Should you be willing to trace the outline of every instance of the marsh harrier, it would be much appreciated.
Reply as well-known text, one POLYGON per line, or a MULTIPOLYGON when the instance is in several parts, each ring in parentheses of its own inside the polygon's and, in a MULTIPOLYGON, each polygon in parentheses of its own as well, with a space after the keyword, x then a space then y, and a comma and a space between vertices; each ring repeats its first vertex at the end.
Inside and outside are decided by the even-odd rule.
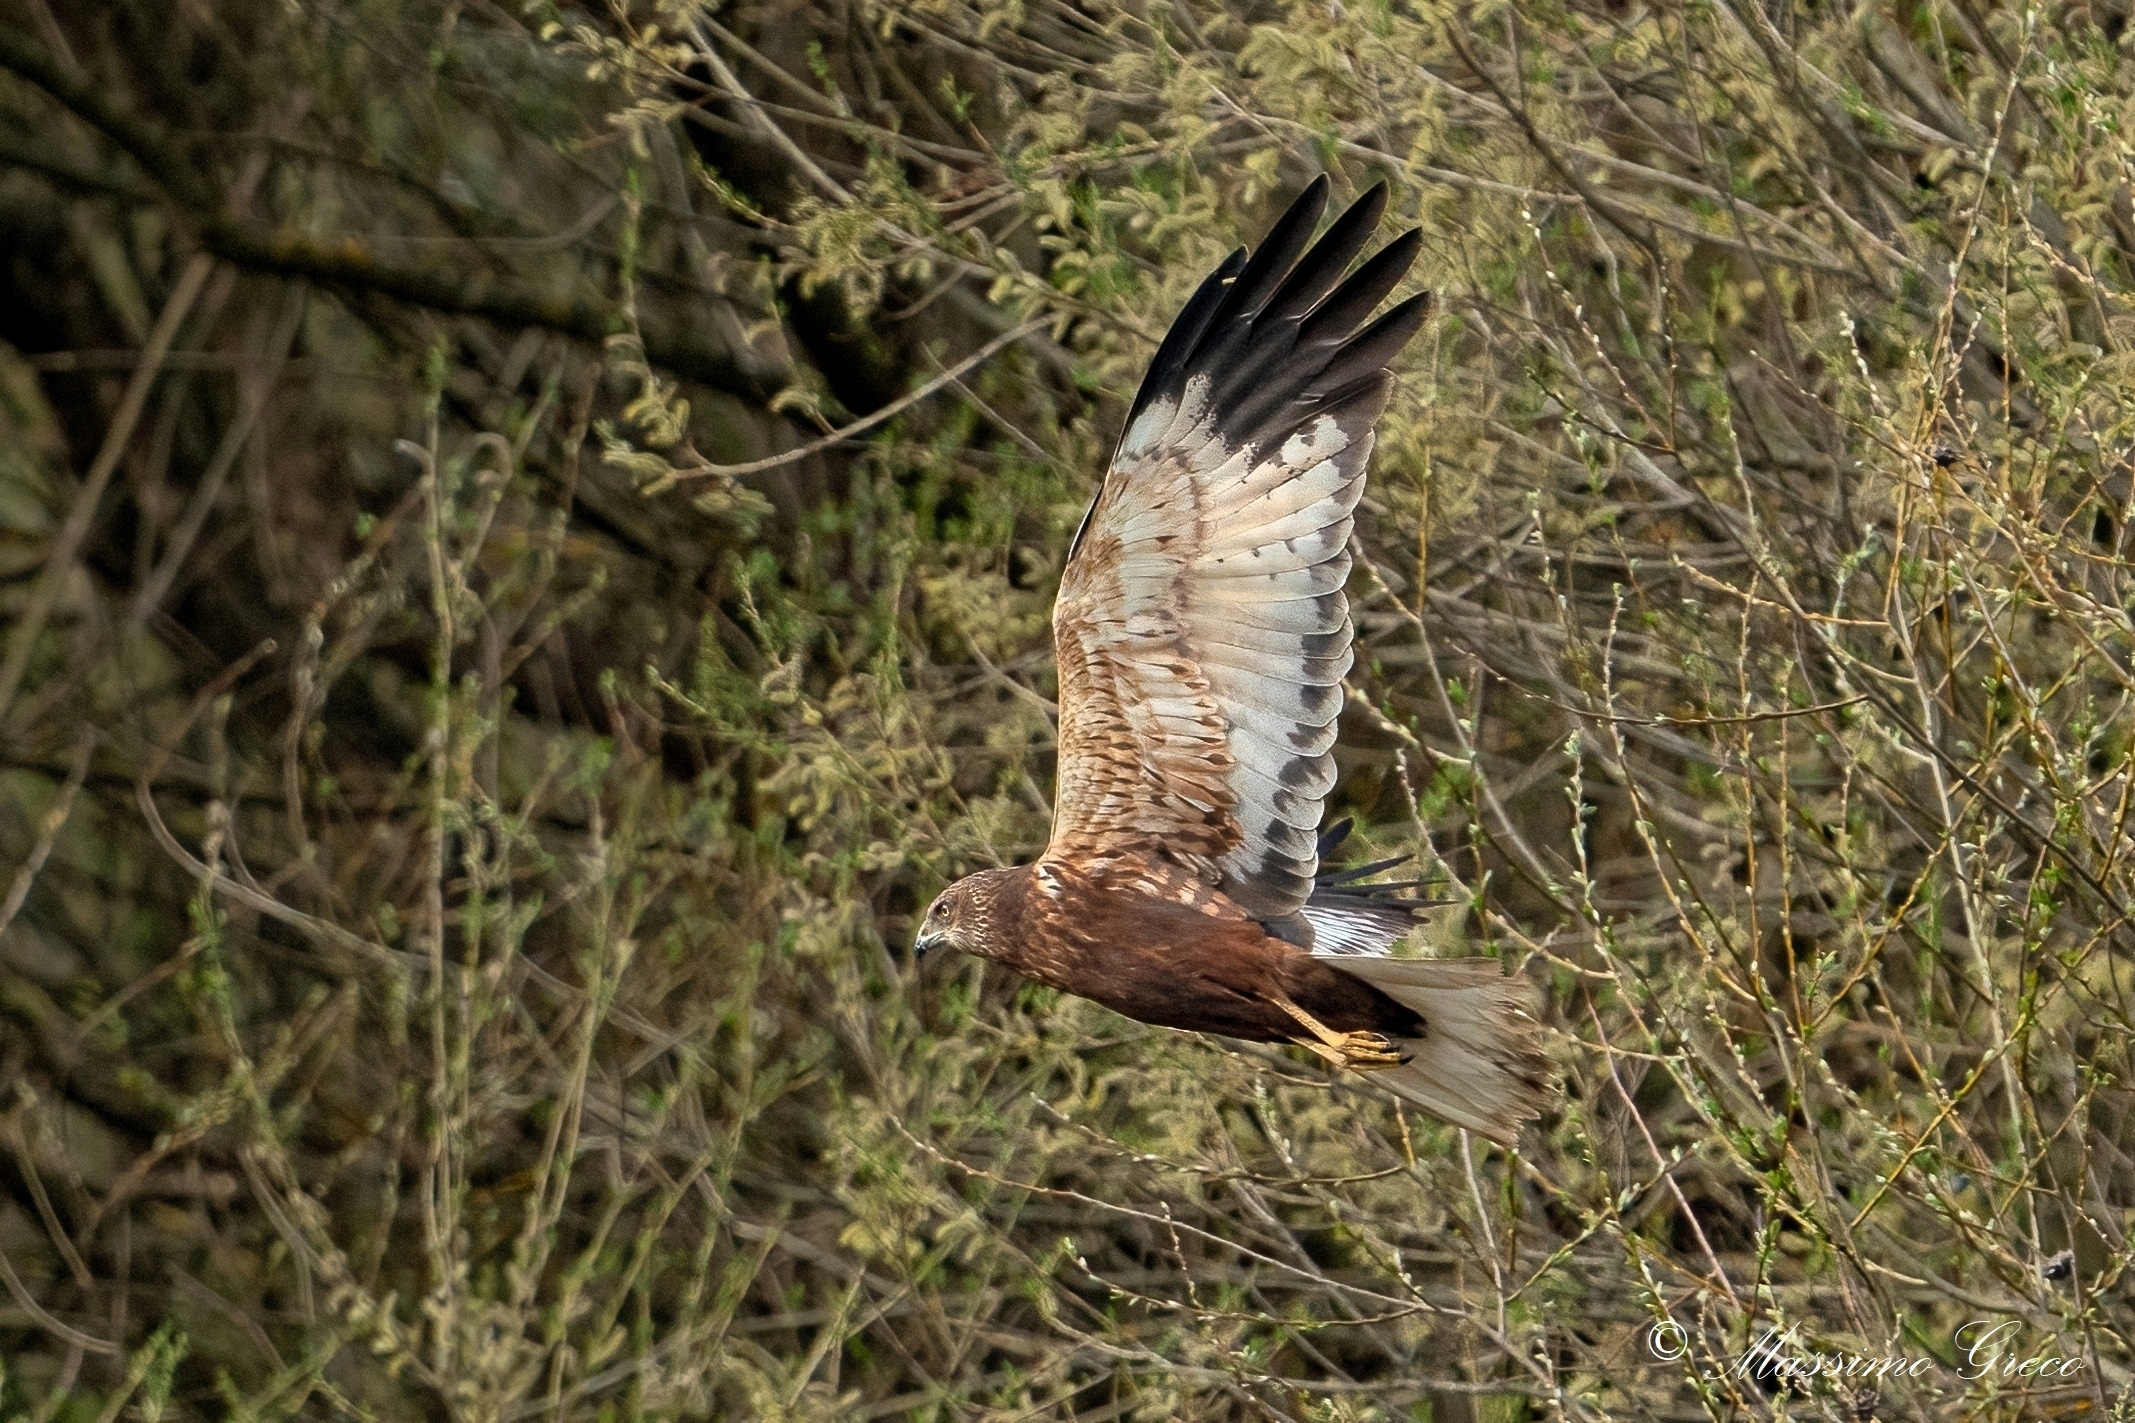
POLYGON ((1385 188, 1366 193, 1306 252, 1328 197, 1323 177, 1295 201, 1253 255, 1234 251, 1189 299, 1153 358, 1099 492, 1071 545, 1052 621, 1059 678, 1058 785, 1050 843, 1034 864, 979 872, 948 887, 926 912, 916 947, 953 946, 1150 1024, 1302 1046, 1454 1124, 1508 1143, 1544 1102, 1546 1073, 1525 981, 1504 976, 1495 960, 1398 960, 1387 953, 1414 924, 1418 906, 1364 871, 1330 872, 1319 863, 1345 830, 1317 834, 1336 771, 1332 750, 1352 653, 1348 543, 1395 357, 1421 326, 1428 299, 1419 294, 1370 319, 1406 273, 1421 244, 1412 230, 1345 276, 1383 216, 1385 188))

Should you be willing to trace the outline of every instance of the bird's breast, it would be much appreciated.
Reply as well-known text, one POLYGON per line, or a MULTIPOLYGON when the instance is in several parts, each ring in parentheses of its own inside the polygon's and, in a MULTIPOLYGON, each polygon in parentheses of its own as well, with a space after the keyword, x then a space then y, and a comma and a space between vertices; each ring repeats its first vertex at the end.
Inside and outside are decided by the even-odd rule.
POLYGON ((1072 866, 1040 865, 1013 950, 1002 961, 1055 988, 1091 999, 1137 1020, 1165 1026, 1257 1038, 1280 1037, 1286 1021, 1269 1003, 1269 993, 1279 991, 1285 954, 1293 952, 1192 875, 1160 865, 1113 865, 1104 873, 1085 873, 1072 866))

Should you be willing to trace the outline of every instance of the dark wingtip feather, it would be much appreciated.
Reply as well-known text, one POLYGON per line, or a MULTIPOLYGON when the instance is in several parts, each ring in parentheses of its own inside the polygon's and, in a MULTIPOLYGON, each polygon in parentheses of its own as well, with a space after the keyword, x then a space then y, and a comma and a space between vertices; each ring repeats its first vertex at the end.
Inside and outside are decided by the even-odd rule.
POLYGON ((1419 232, 1399 235, 1344 280, 1344 274, 1376 230, 1390 198, 1386 184, 1376 184, 1336 217, 1315 244, 1311 235, 1327 205, 1331 184, 1324 173, 1307 185, 1252 252, 1234 251, 1190 297, 1153 358, 1128 416, 1126 429, 1163 397, 1180 398, 1197 375, 1211 379, 1215 428, 1234 445, 1284 437, 1313 415, 1354 397, 1368 397, 1374 378, 1420 326, 1429 299, 1417 296, 1395 308, 1360 333, 1356 329, 1403 278, 1421 247, 1419 232))
POLYGON ((1389 198, 1385 183, 1375 185, 1334 219, 1333 223, 1287 273, 1281 285, 1251 317, 1256 322, 1298 320, 1319 305, 1353 263, 1379 225, 1389 198))
POLYGON ((1361 325, 1404 278, 1421 249, 1421 229, 1412 229, 1395 238, 1362 265, 1305 317, 1298 335, 1299 345, 1308 345, 1340 340, 1361 325))
POLYGON ((1252 320, 1276 291, 1304 251, 1325 208, 1331 186, 1324 172, 1313 180, 1290 205, 1267 234, 1232 287, 1218 317, 1252 320))
POLYGON ((1424 880, 1364 882, 1415 859, 1413 854, 1402 854, 1346 868, 1328 866, 1327 858, 1349 838, 1354 822, 1346 818, 1321 834, 1318 846, 1319 864, 1308 903, 1346 909, 1411 914, 1452 902, 1447 900, 1421 900, 1402 897, 1401 892, 1421 887, 1424 880))
MULTIPOLYGON (((1323 868, 1316 877, 1317 883, 1331 887, 1339 887, 1383 873, 1414 858, 1412 855, 1399 855, 1336 871, 1323 868)), ((1412 887, 1424 881, 1412 880, 1397 886, 1383 884, 1370 886, 1371 890, 1399 887, 1412 887)))
POLYGON ((1431 295, 1426 291, 1406 299, 1341 346, 1326 362, 1302 393, 1309 399, 1325 398, 1370 379, 1384 370, 1414 336, 1430 311, 1431 295))
POLYGON ((1148 366, 1129 413, 1126 428, 1131 429, 1134 421, 1149 404, 1167 394, 1175 396, 1184 386, 1194 352, 1223 303, 1233 280, 1248 259, 1247 248, 1235 248, 1203 281, 1179 312, 1148 366))
POLYGON ((1319 835, 1316 849, 1318 858, 1323 862, 1348 838, 1354 828, 1354 818, 1345 816, 1343 819, 1323 829, 1319 835))

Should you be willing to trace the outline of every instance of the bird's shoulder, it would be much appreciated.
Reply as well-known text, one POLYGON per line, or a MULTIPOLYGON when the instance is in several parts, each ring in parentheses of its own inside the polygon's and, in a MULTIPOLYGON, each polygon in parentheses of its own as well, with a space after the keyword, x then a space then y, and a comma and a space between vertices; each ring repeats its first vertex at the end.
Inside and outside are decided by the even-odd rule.
POLYGON ((1059 922, 1086 922, 1093 916, 1134 916, 1168 918, 1183 912, 1203 919, 1245 920, 1246 912, 1214 882, 1212 875, 1197 872, 1169 856, 1137 848, 1124 848, 1103 853, 1049 853, 1032 864, 1029 886, 1029 907, 1059 922))

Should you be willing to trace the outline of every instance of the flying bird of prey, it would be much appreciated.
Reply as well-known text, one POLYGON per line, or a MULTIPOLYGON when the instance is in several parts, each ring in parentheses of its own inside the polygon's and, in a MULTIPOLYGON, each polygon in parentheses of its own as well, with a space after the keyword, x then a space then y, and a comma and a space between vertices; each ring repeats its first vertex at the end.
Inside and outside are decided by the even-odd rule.
POLYGON ((1508 1143, 1544 1102, 1546 1071, 1524 981, 1504 977, 1494 959, 1412 960, 1386 956, 1413 923, 1418 906, 1368 878, 1386 865, 1333 873, 1319 864, 1348 827, 1318 836, 1352 646, 1347 546, 1394 358, 1420 327, 1428 301, 1420 294, 1369 320, 1410 267, 1421 242, 1411 230, 1344 277, 1379 225, 1387 199, 1383 185, 1362 196, 1306 251, 1328 198, 1324 176, 1299 196, 1252 256, 1236 250, 1189 299, 1154 356, 1102 485, 1071 546, 1052 620, 1059 678, 1058 785, 1050 844, 1032 865, 982 871, 949 886, 926 912, 915 947, 953 946, 1150 1024, 1302 1046, 1455 1124, 1508 1143))

